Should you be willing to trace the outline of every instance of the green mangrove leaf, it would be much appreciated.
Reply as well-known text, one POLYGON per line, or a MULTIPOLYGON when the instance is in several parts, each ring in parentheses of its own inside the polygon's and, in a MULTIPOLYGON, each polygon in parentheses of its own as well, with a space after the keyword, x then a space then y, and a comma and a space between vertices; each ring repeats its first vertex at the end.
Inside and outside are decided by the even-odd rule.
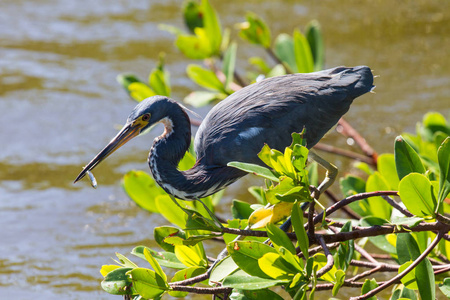
POLYGON ((201 5, 196 1, 190 0, 184 2, 182 10, 183 12, 184 21, 187 27, 191 33, 194 33, 194 29, 198 27, 204 27, 203 20, 203 13, 201 5))
POLYGON ((237 44, 234 42, 230 44, 224 55, 222 70, 225 75, 226 79, 224 86, 224 87, 226 91, 229 87, 230 83, 232 82, 234 78, 234 74, 236 59, 237 44))
POLYGON ((160 195, 164 195, 165 193, 163 189, 159 187, 154 180, 147 172, 133 170, 126 173, 123 178, 122 186, 125 191, 130 198, 140 207, 146 210, 152 212, 157 213, 159 212, 156 206, 155 202, 155 198, 160 195))
POLYGON ((416 173, 412 173, 402 178, 400 182, 399 187, 399 194, 403 202, 408 210, 415 215, 419 217, 434 216, 434 212, 437 206, 435 194, 434 189, 431 183, 427 177, 421 174, 416 173))
POLYGON ((239 24, 239 28, 240 30, 239 34, 241 38, 251 43, 260 45, 265 48, 270 48, 271 44, 271 33, 269 28, 263 20, 257 15, 253 13, 249 12, 246 15, 246 20, 248 21, 239 24))
POLYGON ((309 256, 308 250, 309 248, 309 239, 306 232, 305 227, 304 229, 303 211, 301 210, 299 202, 296 202, 292 208, 292 212, 291 217, 292 225, 294 229, 297 238, 297 242, 306 260, 309 256))
POLYGON ((394 150, 395 160, 398 177, 400 180, 407 175, 413 172, 424 174, 426 170, 425 169, 419 156, 415 150, 408 144, 402 136, 398 136, 395 141, 394 150))
POLYGON ((259 266, 258 261, 264 254, 269 253, 276 253, 276 250, 269 246, 260 242, 252 241, 235 241, 227 244, 227 249, 230 255, 234 261, 242 270, 250 275, 259 277, 264 278, 272 278, 262 271, 259 266))
POLYGON ((215 283, 220 282, 234 272, 239 269, 238 265, 234 262, 231 256, 227 256, 227 257, 223 259, 218 263, 216 265, 212 271, 210 276, 209 279, 209 284, 212 285, 215 283))
POLYGON ((313 58, 309 44, 306 38, 300 31, 296 29, 293 34, 294 49, 295 59, 297 67, 299 73, 309 73, 314 71, 314 65, 313 58))
POLYGON ((271 241, 275 249, 278 251, 281 246, 285 248, 293 254, 297 253, 296 252, 295 248, 292 242, 283 230, 282 230, 275 225, 271 223, 270 223, 266 225, 266 230, 271 241))
POLYGON ((439 189, 439 195, 438 199, 439 206, 443 202, 450 192, 450 139, 448 136, 441 145, 438 150, 438 160, 440 172, 439 189))
MULTIPOLYGON (((371 197, 367 199, 370 209, 370 215, 384 219, 389 220, 391 216, 392 210, 392 206, 387 203, 382 197, 371 197)), ((374 172, 368 179, 366 185, 366 191, 368 192, 389 190, 389 185, 385 178, 378 172, 374 172)))
POLYGON ((144 254, 144 249, 148 250, 152 257, 162 266, 177 269, 182 269, 186 267, 185 265, 180 262, 174 253, 170 252, 158 252, 144 246, 137 246, 132 250, 131 254, 132 254, 142 259, 146 260, 146 258, 144 254))
POLYGON ((192 81, 205 88, 214 91, 225 92, 224 86, 213 71, 201 67, 201 66, 193 64, 189 64, 187 68, 187 74, 192 81))
POLYGON ((136 292, 129 277, 126 274, 134 268, 118 268, 108 273, 105 277, 101 284, 102 289, 111 294, 118 295, 132 295, 136 292))
POLYGON ((294 48, 294 42, 292 37, 287 34, 283 33, 279 35, 278 35, 275 41, 275 55, 291 69, 289 70, 295 73, 298 73, 297 63, 296 62, 294 48))
POLYGON ((169 290, 169 286, 167 282, 152 270, 143 268, 135 268, 127 273, 131 278, 132 283, 134 288, 138 294, 147 299, 152 299, 162 295, 165 291, 169 290))
POLYGON ((310 47, 314 62, 314 71, 319 71, 323 69, 325 60, 325 53, 323 40, 321 28, 319 22, 316 20, 311 20, 307 25, 305 32, 306 37, 308 41, 310 47))
POLYGON ((149 78, 149 82, 150 86, 154 92, 158 95, 170 96, 171 92, 170 87, 166 79, 166 75, 162 70, 158 69, 154 69, 150 74, 149 78))
POLYGON ((229 287, 237 289, 254 290, 258 290, 263 289, 274 286, 287 283, 289 280, 277 280, 270 278, 263 278, 250 275, 239 269, 238 271, 226 277, 223 282, 222 287, 229 287))
MULTIPOLYGON (((171 280, 171 282, 176 282, 185 280, 194 277, 198 276, 206 272, 208 270, 204 269, 206 268, 193 266, 179 271, 175 273, 175 274, 171 280)), ((188 292, 174 291, 168 291, 169 295, 173 297, 186 297, 188 294, 188 292)), ((191 286, 195 285, 194 283, 193 285, 189 285, 191 286)))
POLYGON ((389 153, 389 154, 385 153, 380 155, 377 160, 377 164, 378 170, 384 178, 385 178, 387 183, 389 184, 390 190, 398 190, 399 179, 397 174, 395 162, 395 158, 394 154, 389 153))
POLYGON ((242 201, 234 199, 232 202, 231 211, 232 211, 232 215, 234 219, 248 219, 251 214, 255 211, 251 208, 249 203, 242 201))
POLYGON ((267 275, 274 279, 281 279, 292 280, 295 275, 299 272, 296 268, 288 263, 277 253, 265 253, 262 257, 258 259, 258 264, 261 270, 267 275))
POLYGON ((226 166, 234 167, 247 172, 276 182, 279 182, 279 179, 276 174, 269 169, 261 166, 249 163, 235 162, 229 162, 226 166))
POLYGON ((442 284, 439 284, 439 288, 444 295, 450 298, 450 277, 449 279, 448 277, 444 279, 442 284))
MULTIPOLYGON (((362 288, 361 295, 363 295, 376 288, 377 286, 378 288, 378 284, 377 284, 375 279, 370 279, 372 280, 366 279, 364 283, 362 288)), ((368 298, 368 300, 377 300, 377 297, 375 296, 368 298)))
POLYGON ((226 96, 226 94, 214 92, 202 91, 194 91, 189 94, 189 95, 185 97, 183 101, 187 104, 188 104, 194 107, 202 107, 207 105, 217 100, 223 100, 226 96))

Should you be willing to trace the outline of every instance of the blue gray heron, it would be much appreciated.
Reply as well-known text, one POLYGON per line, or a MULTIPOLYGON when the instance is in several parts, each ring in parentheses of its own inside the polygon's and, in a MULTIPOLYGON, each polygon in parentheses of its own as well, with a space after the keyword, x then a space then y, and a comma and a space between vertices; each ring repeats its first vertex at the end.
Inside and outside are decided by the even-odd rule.
POLYGON ((148 162, 154 179, 166 192, 180 199, 191 200, 201 198, 216 193, 248 173, 226 165, 230 162, 235 161, 264 165, 257 155, 265 143, 281 151, 291 143, 291 134, 306 129, 305 137, 307 147, 311 148, 330 130, 347 111, 355 98, 369 92, 373 87, 373 76, 370 69, 363 65, 355 68, 340 67, 308 74, 293 74, 269 78, 241 89, 231 95, 211 109, 201 124, 195 137, 194 146, 197 157, 195 165, 187 171, 178 171, 177 166, 191 143, 190 119, 182 106, 168 97, 154 96, 141 101, 130 114, 125 125, 109 144, 94 157, 78 176, 75 182, 82 178, 108 156, 128 141, 156 123, 162 123, 165 127, 164 133, 155 139, 149 153, 148 162))

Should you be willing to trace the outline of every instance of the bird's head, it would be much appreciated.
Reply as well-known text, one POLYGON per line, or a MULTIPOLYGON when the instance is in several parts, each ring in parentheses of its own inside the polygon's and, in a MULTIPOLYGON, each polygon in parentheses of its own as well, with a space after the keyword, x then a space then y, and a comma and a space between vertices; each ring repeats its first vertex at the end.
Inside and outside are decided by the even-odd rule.
POLYGON ((82 172, 77 177, 74 182, 75 183, 84 177, 88 171, 93 170, 97 165, 127 142, 149 129, 154 125, 164 119, 167 114, 167 110, 170 109, 171 103, 173 101, 166 97, 158 96, 154 96, 141 101, 132 111, 129 116, 126 123, 116 136, 84 167, 82 172))

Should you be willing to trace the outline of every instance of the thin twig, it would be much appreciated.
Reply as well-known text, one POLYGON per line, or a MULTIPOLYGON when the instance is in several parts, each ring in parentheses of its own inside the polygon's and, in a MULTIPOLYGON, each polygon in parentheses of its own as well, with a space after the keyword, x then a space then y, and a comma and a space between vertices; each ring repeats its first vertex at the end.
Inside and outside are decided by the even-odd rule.
MULTIPOLYGON (((328 216, 339 209, 353 202, 371 197, 387 195, 394 195, 394 196, 398 195, 398 192, 394 191, 378 191, 374 192, 370 192, 362 193, 350 196, 338 202, 327 208, 325 212, 327 217, 328 216)), ((324 212, 322 212, 314 218, 314 222, 317 223, 321 221, 324 212)))
POLYGON ((321 151, 334 154, 352 159, 359 161, 364 162, 370 165, 373 165, 374 163, 373 159, 364 155, 351 151, 340 148, 327 144, 320 142, 313 147, 313 148, 321 151))
POLYGON ((380 285, 376 288, 361 296, 355 297, 350 298, 350 300, 364 300, 376 295, 376 294, 385 289, 396 282, 402 278, 418 265, 419 263, 423 261, 426 257, 434 248, 442 238, 445 232, 444 230, 440 230, 436 237, 433 241, 417 259, 402 272, 391 279, 380 285))
POLYGON ((211 288, 199 287, 187 286, 173 285, 175 286, 171 286, 173 291, 178 291, 189 292, 199 294, 217 294, 228 293, 232 291, 232 288, 222 287, 215 287, 211 288))
POLYGON ((349 279, 349 281, 354 282, 365 277, 370 276, 370 275, 375 273, 381 270, 382 269, 382 265, 379 265, 374 268, 359 274, 349 279))
POLYGON ((324 251, 325 256, 326 254, 327 261, 326 265, 319 270, 318 270, 317 274, 317 278, 319 278, 330 270, 331 270, 334 265, 334 259, 321 235, 317 235, 317 238, 320 244, 324 251))
POLYGON ((351 260, 350 265, 358 267, 369 268, 374 268, 379 267, 381 268, 380 271, 387 272, 398 272, 399 266, 400 265, 396 265, 381 263, 375 263, 357 260, 351 260))
POLYGON ((209 274, 207 273, 206 273, 190 278, 180 281, 173 282, 169 283, 170 286, 187 285, 195 284, 196 283, 201 282, 209 278, 209 274))
MULTIPOLYGON (((318 246, 313 248, 308 249, 308 253, 310 257, 311 256, 323 250, 323 248, 322 246, 318 246)), ((341 244, 339 243, 333 243, 327 245, 328 249, 332 249, 336 248, 341 244)), ((297 247, 296 250, 297 256, 300 258, 304 258, 304 256, 299 247, 297 247)))
POLYGON ((408 217, 414 217, 414 215, 406 209, 401 206, 395 200, 390 197, 386 195, 383 195, 382 198, 387 201, 390 205, 399 211, 404 215, 408 217))
MULTIPOLYGON (((342 207, 342 211, 347 214, 350 218, 357 220, 361 219, 359 218, 361 217, 347 207, 342 207)), ((327 197, 335 203, 339 202, 339 199, 330 191, 329 190, 325 190, 325 192, 324 192, 327 197)))
POLYGON ((359 133, 359 132, 352 127, 349 123, 342 118, 338 121, 338 125, 336 129, 336 130, 344 136, 352 138, 361 149, 367 156, 372 158, 373 162, 372 164, 376 166, 377 158, 377 154, 376 152, 366 141, 359 133))
POLYGON ((266 51, 269 55, 277 64, 282 64, 285 69, 287 74, 291 74, 295 73, 293 71, 288 64, 284 62, 279 59, 276 55, 271 48, 265 48, 266 51))
MULTIPOLYGON (((310 202, 310 203, 308 211, 308 234, 310 239, 314 239, 315 238, 315 234, 314 217, 314 210, 315 202, 314 200, 310 202)), ((313 194, 315 194, 314 191, 313 194)))

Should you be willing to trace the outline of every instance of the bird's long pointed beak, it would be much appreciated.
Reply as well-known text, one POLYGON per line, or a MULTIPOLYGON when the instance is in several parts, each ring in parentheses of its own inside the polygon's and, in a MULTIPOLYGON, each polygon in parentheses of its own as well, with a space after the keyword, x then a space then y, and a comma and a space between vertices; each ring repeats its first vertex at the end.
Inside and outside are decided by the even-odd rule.
POLYGON ((81 172, 77 177, 74 182, 75 183, 81 179, 85 176, 87 172, 92 170, 101 162, 127 142, 139 134, 142 127, 142 124, 131 123, 127 123, 113 139, 109 143, 106 147, 102 150, 85 166, 81 172))

